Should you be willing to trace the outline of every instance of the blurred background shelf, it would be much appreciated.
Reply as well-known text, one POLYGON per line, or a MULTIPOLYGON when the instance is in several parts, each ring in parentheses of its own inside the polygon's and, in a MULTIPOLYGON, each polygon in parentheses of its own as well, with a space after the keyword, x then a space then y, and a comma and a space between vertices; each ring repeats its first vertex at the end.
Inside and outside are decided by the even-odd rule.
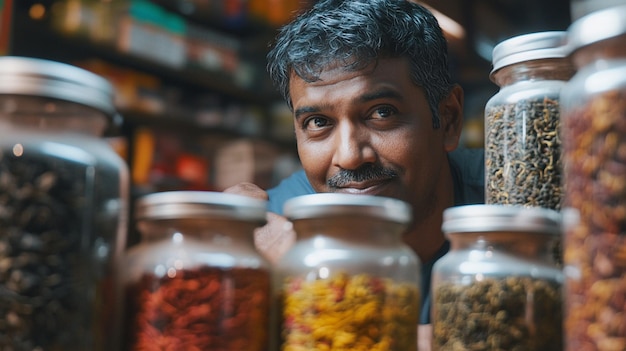
MULTIPOLYGON (((139 189, 158 190, 172 187, 159 185, 161 154, 172 155, 172 143, 181 155, 197 157, 199 164, 185 163, 191 169, 201 163, 208 168, 205 182, 196 182, 198 187, 218 190, 225 184, 215 178, 224 162, 224 150, 239 142, 270 145, 276 157, 262 159, 275 163, 275 173, 271 178, 276 181, 298 166, 291 113, 271 84, 265 68, 268 46, 279 28, 298 11, 308 8, 316 0, 0 0, 2 12, 0 51, 4 54, 38 57, 65 62, 88 69, 109 79, 116 89, 116 103, 122 117, 120 125, 109 133, 135 173, 142 173, 134 178, 139 189), (137 170, 137 160, 144 162, 141 171, 137 170), (161 139, 177 142, 161 143, 161 139)), ((571 22, 571 5, 569 0, 423 0, 423 4, 431 8, 440 22, 449 43, 452 76, 465 90, 465 125, 461 144, 471 147, 483 147, 483 105, 498 89, 489 79, 491 51, 497 43, 510 37, 536 31, 565 30, 571 22)), ((571 0, 578 4, 586 0, 571 0)), ((267 165, 254 164, 262 169, 267 165)))

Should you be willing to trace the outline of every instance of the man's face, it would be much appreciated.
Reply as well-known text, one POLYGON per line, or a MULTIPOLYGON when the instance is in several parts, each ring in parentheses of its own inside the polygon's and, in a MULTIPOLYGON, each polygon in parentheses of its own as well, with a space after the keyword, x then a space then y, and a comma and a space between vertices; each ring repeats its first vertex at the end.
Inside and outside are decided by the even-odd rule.
POLYGON ((433 129, 431 112, 424 91, 412 83, 410 77, 409 60, 404 58, 380 59, 378 63, 358 72, 347 72, 340 69, 330 69, 323 72, 319 81, 308 83, 292 73, 289 86, 295 117, 295 130, 299 155, 309 180, 316 191, 376 195, 396 198, 409 202, 418 211, 427 210, 434 199, 442 168, 447 161, 445 155, 452 147, 446 142, 445 127, 442 120, 442 128, 433 129))

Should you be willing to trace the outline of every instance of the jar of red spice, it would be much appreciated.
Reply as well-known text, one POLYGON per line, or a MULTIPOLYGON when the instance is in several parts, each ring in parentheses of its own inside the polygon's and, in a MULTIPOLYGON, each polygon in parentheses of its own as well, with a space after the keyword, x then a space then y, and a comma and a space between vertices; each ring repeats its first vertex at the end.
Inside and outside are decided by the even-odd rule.
POLYGON ((416 255, 402 240, 402 235, 411 219, 410 206, 399 200, 374 196, 325 193, 300 196, 290 200, 285 204, 284 213, 293 225, 297 238, 295 243, 278 262, 275 271, 274 291, 278 294, 280 350, 360 350, 415 351, 417 346, 417 327, 420 310, 420 262, 416 255))
POLYGON ((270 284, 270 265, 254 248, 253 229, 265 223, 266 201, 227 193, 196 191, 173 191, 150 194, 138 199, 136 206, 136 221, 142 240, 127 252, 123 261, 125 297, 125 350, 180 350, 267 351, 269 346, 270 284))
POLYGON ((626 6, 618 6, 591 13, 575 21, 567 31, 572 60, 578 71, 561 93, 565 176, 564 183, 565 228, 564 245, 564 270, 566 274, 566 315, 565 320, 566 350, 626 350, 626 141, 626 6))

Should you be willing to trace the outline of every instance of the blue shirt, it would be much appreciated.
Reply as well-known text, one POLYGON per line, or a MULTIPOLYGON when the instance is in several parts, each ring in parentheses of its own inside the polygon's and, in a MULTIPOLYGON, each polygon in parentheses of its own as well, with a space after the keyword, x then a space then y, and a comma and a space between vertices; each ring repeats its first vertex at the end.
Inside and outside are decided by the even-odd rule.
MULTIPOLYGON (((484 149, 458 149, 448 154, 454 186, 454 206, 484 203, 484 149)), ((316 193, 315 192, 302 169, 283 180, 275 187, 267 191, 269 197, 268 210, 282 215, 284 203, 289 199, 297 196, 316 193)), ((420 323, 430 323, 430 292, 431 274, 434 263, 440 258, 447 253, 450 247, 449 242, 446 241, 438 251, 433 259, 427 262, 422 262, 421 282, 423 295, 420 323)))

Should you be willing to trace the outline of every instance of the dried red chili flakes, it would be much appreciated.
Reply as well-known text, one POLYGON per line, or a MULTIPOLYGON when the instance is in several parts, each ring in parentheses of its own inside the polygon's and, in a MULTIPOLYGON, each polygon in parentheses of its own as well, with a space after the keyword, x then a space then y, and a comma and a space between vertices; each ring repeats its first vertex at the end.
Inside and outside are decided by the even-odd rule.
POLYGON ((128 286, 126 292, 126 311, 128 327, 126 338, 126 345, 129 350, 237 350, 266 351, 268 342, 268 332, 263 328, 269 326, 269 299, 270 279, 269 272, 255 269, 203 267, 191 270, 179 270, 174 277, 158 277, 152 274, 145 274, 136 282, 128 286))

